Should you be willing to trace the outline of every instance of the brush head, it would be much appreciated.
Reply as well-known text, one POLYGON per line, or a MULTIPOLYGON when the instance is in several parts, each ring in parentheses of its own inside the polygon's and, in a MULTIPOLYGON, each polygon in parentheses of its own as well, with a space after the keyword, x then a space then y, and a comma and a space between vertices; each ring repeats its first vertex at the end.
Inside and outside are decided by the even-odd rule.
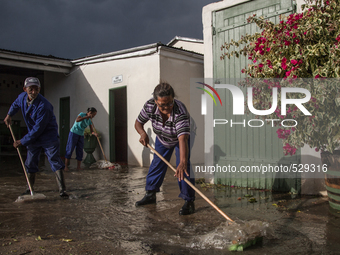
POLYGON ((250 240, 249 239, 246 243, 242 244, 233 244, 228 247, 229 251, 242 251, 246 248, 250 246, 252 246, 258 243, 261 243, 263 239, 263 237, 261 236, 259 237, 255 237, 254 239, 250 240))
POLYGON ((23 195, 18 197, 15 201, 16 202, 22 202, 26 201, 39 200, 46 199, 46 196, 42 194, 36 193, 32 194, 34 195, 23 195))

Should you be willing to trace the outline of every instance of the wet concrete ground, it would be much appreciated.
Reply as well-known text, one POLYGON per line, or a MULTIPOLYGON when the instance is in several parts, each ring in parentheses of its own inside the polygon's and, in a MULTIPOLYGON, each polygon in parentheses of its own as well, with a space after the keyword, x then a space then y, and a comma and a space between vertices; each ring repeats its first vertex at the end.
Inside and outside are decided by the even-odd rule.
MULTIPOLYGON (((227 221, 200 197, 196 197, 196 214, 181 217, 178 212, 183 204, 182 199, 178 198, 179 189, 170 169, 167 174, 162 189, 157 195, 157 204, 135 208, 135 202, 144 196, 145 177, 148 169, 139 167, 124 167, 118 170, 87 169, 80 171, 75 171, 75 161, 72 161, 71 170, 65 174, 67 189, 73 199, 63 200, 59 198, 55 178, 47 162, 37 177, 35 188, 36 192, 44 194, 47 199, 18 203, 13 203, 25 189, 25 178, 17 156, 1 157, 0 182, 0 254, 169 254, 231 254, 227 249, 219 249, 218 245, 209 245, 204 239, 227 221)), ((269 192, 225 187, 203 188, 197 183, 197 187, 232 219, 265 221, 269 223, 271 232, 265 237, 262 243, 248 248, 243 252, 247 254, 340 254, 340 218, 330 213, 327 199, 320 197, 293 197, 289 194, 273 194, 269 192), (248 202, 244 194, 251 194, 258 201, 254 203, 248 202)))

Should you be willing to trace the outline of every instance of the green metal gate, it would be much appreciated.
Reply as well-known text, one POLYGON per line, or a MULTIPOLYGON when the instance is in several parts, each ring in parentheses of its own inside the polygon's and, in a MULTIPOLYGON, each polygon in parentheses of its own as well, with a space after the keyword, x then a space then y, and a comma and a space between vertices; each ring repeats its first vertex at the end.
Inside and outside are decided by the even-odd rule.
MULTIPOLYGON (((300 150, 293 156, 284 156, 282 142, 278 138, 276 132, 277 128, 271 126, 266 124, 264 126, 255 128, 247 125, 248 120, 255 119, 255 115, 233 115, 233 107, 232 96, 229 90, 223 89, 216 89, 223 101, 223 107, 214 107, 214 119, 225 119, 230 121, 225 125, 217 125, 214 129, 214 142, 215 148, 214 159, 214 163, 220 166, 234 166, 238 170, 242 167, 249 167, 276 166, 283 165, 289 167, 291 164, 300 162, 300 150), (237 124, 231 127, 230 124, 231 119, 235 123, 242 123, 245 121, 246 125, 237 124)), ((214 84, 227 83, 237 85, 237 79, 246 77, 240 72, 248 63, 247 57, 243 56, 239 58, 232 57, 228 59, 221 60, 220 57, 222 53, 221 46, 232 39, 237 42, 242 35, 255 33, 260 31, 256 24, 248 24, 246 20, 250 16, 254 14, 261 16, 275 23, 279 22, 279 15, 283 14, 288 15, 295 11, 294 5, 291 0, 257 0, 246 2, 229 8, 213 12, 213 43, 214 65, 214 84)), ((300 191, 300 177, 297 173, 293 178, 287 178, 282 172, 266 173, 267 174, 253 172, 243 173, 234 173, 227 171, 225 172, 219 172, 215 174, 215 182, 223 184, 262 189, 270 189, 280 191, 300 191)), ((246 88, 242 88, 245 96, 246 88)))

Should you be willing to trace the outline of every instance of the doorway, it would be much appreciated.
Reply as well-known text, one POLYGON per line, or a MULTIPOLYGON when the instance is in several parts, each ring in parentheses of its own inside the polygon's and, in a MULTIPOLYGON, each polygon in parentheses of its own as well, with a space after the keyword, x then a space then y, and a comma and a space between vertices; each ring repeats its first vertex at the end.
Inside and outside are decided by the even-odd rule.
POLYGON ((109 128, 110 150, 110 161, 113 162, 127 163, 127 148, 128 150, 127 141, 127 103, 126 86, 122 87, 116 88, 109 90, 109 128))
POLYGON ((60 98, 60 102, 59 119, 59 126, 60 144, 60 156, 63 157, 65 156, 68 137, 70 129, 70 97, 63 97, 65 98, 60 98))

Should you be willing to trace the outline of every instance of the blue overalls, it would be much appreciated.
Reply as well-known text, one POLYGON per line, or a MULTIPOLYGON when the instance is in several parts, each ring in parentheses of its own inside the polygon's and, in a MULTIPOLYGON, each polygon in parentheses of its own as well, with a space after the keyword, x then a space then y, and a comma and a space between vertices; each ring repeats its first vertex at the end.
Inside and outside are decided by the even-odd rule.
MULTIPOLYGON (((73 152, 76 147, 76 158, 78 161, 82 161, 83 156, 84 140, 84 131, 86 127, 92 125, 92 121, 89 119, 85 119, 79 122, 75 121, 69 133, 66 149, 65 157, 66 159, 70 159, 73 152)), ((84 117, 88 114, 82 112, 77 116, 84 117)))
POLYGON ((53 172, 63 169, 65 166, 60 157, 58 127, 55 116, 53 112, 53 107, 49 101, 40 94, 34 100, 31 105, 27 106, 27 93, 23 91, 12 104, 8 113, 9 116, 13 116, 21 109, 23 117, 27 126, 28 132, 20 141, 22 145, 27 147, 27 158, 25 164, 28 173, 34 173, 39 171, 38 164, 41 151, 43 149, 47 156, 53 172))
MULTIPOLYGON (((150 166, 148 174, 146 178, 146 184, 145 191, 154 191, 159 192, 161 186, 163 182, 167 169, 168 165, 161 160, 155 153, 152 162, 150 166)), ((155 149, 161 155, 168 161, 169 161, 172 155, 174 149, 175 149, 176 161, 176 167, 179 165, 180 161, 179 142, 173 148, 165 148, 156 136, 155 149)), ((180 191, 179 197, 180 197, 187 201, 195 201, 195 191, 183 180, 178 182, 181 193, 180 191)), ((190 139, 188 139, 188 146, 189 150, 188 155, 188 160, 187 171, 189 174, 189 178, 188 178, 193 185, 195 185, 195 179, 190 177, 190 139)), ((184 172, 185 178, 188 177, 184 172)))

